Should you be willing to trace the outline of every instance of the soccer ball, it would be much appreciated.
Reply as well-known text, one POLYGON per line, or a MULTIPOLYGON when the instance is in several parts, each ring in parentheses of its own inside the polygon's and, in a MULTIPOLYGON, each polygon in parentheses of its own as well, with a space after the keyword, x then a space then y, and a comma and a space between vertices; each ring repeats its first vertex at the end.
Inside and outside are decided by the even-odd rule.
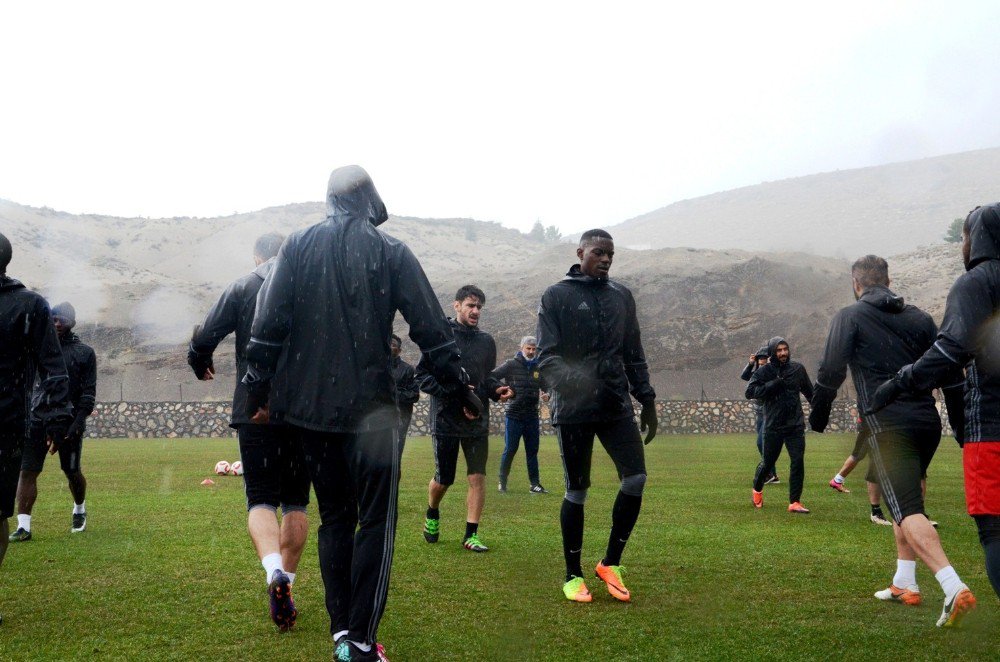
POLYGON ((224 460, 220 460, 215 466, 215 473, 218 475, 223 476, 228 474, 230 470, 230 463, 224 460))
POLYGON ((241 461, 237 460, 230 465, 229 473, 234 476, 240 476, 244 474, 243 466, 241 461))

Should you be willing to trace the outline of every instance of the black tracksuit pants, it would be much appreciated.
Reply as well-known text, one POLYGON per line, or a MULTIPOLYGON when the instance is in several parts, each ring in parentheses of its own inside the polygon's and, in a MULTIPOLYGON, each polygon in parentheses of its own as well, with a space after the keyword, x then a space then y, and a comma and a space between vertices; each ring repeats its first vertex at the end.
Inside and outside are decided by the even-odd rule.
POLYGON ((980 539, 985 555, 987 575, 995 592, 1000 598, 1000 515, 977 515, 973 517, 977 524, 980 539))
POLYGON ((397 519, 397 504, 401 457, 403 445, 396 428, 359 433, 329 433, 296 428, 301 441, 306 464, 313 482, 321 520, 318 535, 318 551, 327 607, 331 620, 331 634, 347 630, 349 639, 374 645, 377 639, 377 628, 386 606, 397 519))
POLYGON ((756 470, 753 486, 754 490, 761 491, 767 477, 775 471, 775 464, 781 452, 783 446, 787 448, 790 460, 789 491, 789 503, 800 501, 804 478, 804 459, 805 445, 804 430, 792 430, 783 432, 765 432, 763 447, 763 456, 756 470))

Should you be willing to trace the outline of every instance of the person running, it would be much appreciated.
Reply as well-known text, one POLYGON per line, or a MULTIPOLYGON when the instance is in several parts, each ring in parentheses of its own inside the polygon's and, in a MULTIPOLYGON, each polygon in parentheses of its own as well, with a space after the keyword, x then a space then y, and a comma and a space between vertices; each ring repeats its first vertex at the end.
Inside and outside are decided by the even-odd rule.
POLYGON ((657 425, 654 388, 650 384, 633 295, 624 285, 608 278, 614 255, 614 241, 606 230, 596 229, 583 233, 576 251, 579 263, 572 266, 564 279, 544 290, 538 311, 537 336, 541 377, 551 392, 552 422, 557 431, 563 464, 566 490, 560 515, 566 573, 563 594, 568 601, 592 602, 592 596, 584 582, 581 561, 584 531, 584 506, 590 481, 594 437, 598 438, 615 465, 621 485, 612 510, 612 525, 605 554, 594 570, 613 598, 627 602, 631 596, 623 581, 622 554, 639 515, 646 478, 644 448, 655 436, 657 425), (648 433, 643 441, 637 426, 631 396, 641 404, 641 431, 648 433))
MULTIPOLYGON (((61 468, 65 475, 74 504, 71 519, 71 532, 77 533, 85 531, 87 521, 85 501, 87 483, 81 469, 82 440, 86 425, 86 418, 93 412, 96 402, 96 357, 93 349, 82 342, 72 331, 76 323, 75 308, 65 301, 52 308, 52 318, 69 378, 69 400, 73 419, 67 432, 65 441, 57 447, 61 468)), ((44 423, 33 409, 30 419, 28 439, 25 444, 17 490, 18 528, 10 537, 10 542, 31 541, 31 513, 37 497, 37 478, 43 468, 48 449, 44 429, 44 423)), ((35 388, 32 400, 36 406, 46 395, 40 384, 35 388)))
POLYGON ((856 303, 840 310, 833 318, 818 375, 810 420, 810 428, 822 433, 828 422, 832 403, 850 368, 867 437, 870 455, 893 521, 898 565, 889 588, 874 593, 877 599, 917 606, 922 600, 915 573, 916 557, 921 558, 934 573, 945 594, 945 609, 937 625, 954 625, 975 601, 948 561, 937 533, 924 513, 921 479, 941 439, 941 422, 930 387, 909 391, 876 413, 871 408, 877 386, 932 346, 938 330, 930 316, 891 292, 887 261, 880 257, 868 254, 853 263, 851 273, 856 303))
POLYGON ((14 513, 15 498, 27 428, 28 404, 37 372, 41 394, 32 412, 41 422, 50 453, 56 453, 60 445, 67 442, 67 435, 72 419, 69 402, 69 379, 56 331, 45 299, 8 275, 6 271, 13 255, 12 245, 6 236, 0 233, 0 567, 3 562, 9 543, 9 519, 14 513))
MULTIPOLYGON (((741 373, 740 378, 744 381, 749 381, 755 370, 768 362, 767 346, 762 346, 755 354, 751 355, 747 364, 741 373)), ((763 408, 762 404, 758 400, 754 400, 752 405, 755 416, 756 444, 761 458, 763 457, 764 423, 763 408)), ((765 480, 765 484, 779 484, 780 480, 775 471, 772 471, 765 480)))
POLYGON ((396 335, 392 335, 390 340, 391 362, 391 369, 396 391, 396 401, 400 412, 399 438, 405 442, 412 417, 414 406, 419 400, 419 385, 417 381, 414 367, 401 358, 402 339, 396 335))
POLYGON ((421 366, 433 373, 443 392, 474 416, 482 415, 483 405, 466 386, 457 344, 419 262, 407 246, 377 229, 389 216, 369 175, 359 166, 345 166, 331 172, 326 199, 326 219, 287 236, 259 293, 247 351, 246 412, 255 423, 272 419, 285 423, 300 441, 313 484, 321 520, 318 535, 319 557, 334 644, 334 659, 341 661, 385 659, 377 640, 378 627, 386 607, 394 547, 402 443, 390 361, 389 341, 396 311, 409 323, 409 336, 422 350, 421 366))
MULTIPOLYGON (((859 417, 854 448, 836 475, 829 481, 829 486, 837 492, 848 494, 852 491, 845 486, 845 479, 863 459, 867 456, 869 451, 868 442, 869 431, 859 417)), ((874 464, 869 463, 868 470, 866 476, 866 489, 870 506, 870 520, 873 524, 885 526, 892 526, 892 522, 886 519, 881 508, 882 493, 878 483, 874 464)))
POLYGON ((539 400, 548 401, 548 394, 541 391, 542 385, 538 368, 537 343, 535 336, 525 336, 520 343, 520 348, 516 355, 496 368, 492 375, 496 379, 504 381, 511 386, 517 395, 505 404, 505 445, 500 464, 498 491, 504 494, 507 490, 507 481, 516 452, 523 436, 529 482, 531 494, 547 494, 548 492, 540 483, 538 463, 538 454, 540 437, 539 400))
POLYGON ((235 333, 236 384, 234 391, 230 427, 236 429, 239 443, 248 513, 247 520, 248 531, 263 567, 268 588, 270 615, 280 632, 284 632, 295 625, 298 613, 292 595, 298 565, 307 537, 308 525, 306 511, 309 500, 310 483, 300 442, 286 427, 276 423, 254 426, 246 413, 247 388, 241 382, 247 371, 246 347, 249 340, 259 290, 271 269, 284 237, 276 232, 259 236, 253 248, 254 270, 232 282, 209 312, 203 324, 196 328, 189 346, 188 361, 198 379, 203 381, 215 379, 213 354, 220 342, 230 334, 235 333), (280 523, 276 514, 280 506, 282 513, 280 523))
POLYGON ((784 338, 774 337, 768 343, 768 363, 756 370, 748 383, 745 395, 747 399, 757 399, 761 401, 764 412, 764 453, 755 473, 752 492, 752 503, 758 509, 763 507, 762 489, 768 475, 775 471, 775 463, 780 455, 782 447, 787 448, 790 460, 788 513, 809 514, 809 509, 805 508, 800 501, 804 482, 805 421, 800 400, 800 393, 808 399, 812 399, 813 389, 805 367, 790 359, 790 348, 784 338))
MULTIPOLYGON (((1000 449, 1000 338, 996 331, 996 317, 1000 309, 1000 202, 975 208, 964 220, 962 236, 962 254, 966 272, 957 279, 949 292, 941 328, 936 341, 920 358, 879 387, 872 399, 871 410, 878 411, 904 394, 951 383, 954 370, 964 370, 964 408, 956 405, 957 415, 953 420, 951 402, 948 410, 953 431, 962 447, 967 511, 976 521, 986 561, 986 571, 995 592, 1000 596, 1000 449)), ((954 580, 946 598, 942 625, 951 625, 976 604, 968 589, 956 590, 954 580)))
MULTIPOLYGON (((440 532, 440 503, 455 479, 458 455, 460 447, 466 462, 468 483, 466 528, 463 540, 465 549, 475 552, 485 552, 489 549, 478 536, 478 529, 485 501, 485 483, 488 452, 489 418, 488 414, 472 419, 441 387, 435 375, 424 369, 418 369, 417 379, 422 391, 430 395, 430 422, 435 463, 435 473, 428 484, 428 501, 423 534, 428 543, 438 543, 440 532)), ((453 303, 455 318, 448 321, 461 353, 461 364, 469 378, 468 384, 485 406, 489 399, 506 402, 514 396, 514 390, 500 382, 490 374, 496 366, 496 347, 493 337, 479 328, 480 315, 486 300, 483 291, 474 285, 465 285, 457 291, 453 303)))

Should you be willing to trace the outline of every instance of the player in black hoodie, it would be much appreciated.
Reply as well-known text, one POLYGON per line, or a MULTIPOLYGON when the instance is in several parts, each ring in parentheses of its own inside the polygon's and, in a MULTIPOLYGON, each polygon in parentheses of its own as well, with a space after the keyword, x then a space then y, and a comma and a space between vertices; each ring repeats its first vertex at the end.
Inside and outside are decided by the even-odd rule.
POLYGON ((800 393, 810 400, 813 394, 813 388, 804 366, 790 359, 789 345, 782 337, 773 337, 768 344, 768 363, 755 371, 748 384, 745 394, 746 398, 759 400, 763 406, 764 416, 764 455, 756 471, 753 484, 752 499, 754 506, 760 509, 763 505, 762 489, 768 475, 775 471, 775 463, 780 454, 782 446, 787 447, 790 459, 788 512, 808 515, 809 511, 800 502, 804 477, 805 421, 800 400, 800 393))

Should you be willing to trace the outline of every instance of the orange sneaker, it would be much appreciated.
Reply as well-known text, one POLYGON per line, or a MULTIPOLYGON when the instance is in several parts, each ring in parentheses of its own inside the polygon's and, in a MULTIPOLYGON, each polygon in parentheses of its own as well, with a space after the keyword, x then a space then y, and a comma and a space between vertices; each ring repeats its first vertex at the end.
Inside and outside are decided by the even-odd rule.
POLYGON ((801 514, 809 514, 810 510, 804 507, 800 502, 797 501, 792 503, 788 507, 788 512, 792 513, 801 514))
POLYGON ((877 599, 885 601, 896 602, 911 606, 917 606, 921 604, 922 600, 920 590, 916 585, 906 588, 899 588, 892 583, 888 588, 877 592, 874 595, 877 599))
POLYGON ((602 561, 598 563, 595 569, 598 578, 605 582, 609 593, 613 597, 618 600, 626 602, 630 601, 630 594, 627 588, 623 585, 622 575, 624 568, 619 565, 605 566, 602 561))
POLYGON ((763 493, 752 489, 752 502, 755 508, 761 509, 763 505, 763 493))
POLYGON ((950 601, 946 597, 942 612, 937 622, 937 627, 957 627, 964 616, 976 608, 976 599, 970 590, 965 586, 953 596, 950 601))
POLYGON ((563 585, 563 591, 566 598, 571 601, 586 603, 592 602, 592 595, 587 588, 582 577, 573 577, 563 585))

